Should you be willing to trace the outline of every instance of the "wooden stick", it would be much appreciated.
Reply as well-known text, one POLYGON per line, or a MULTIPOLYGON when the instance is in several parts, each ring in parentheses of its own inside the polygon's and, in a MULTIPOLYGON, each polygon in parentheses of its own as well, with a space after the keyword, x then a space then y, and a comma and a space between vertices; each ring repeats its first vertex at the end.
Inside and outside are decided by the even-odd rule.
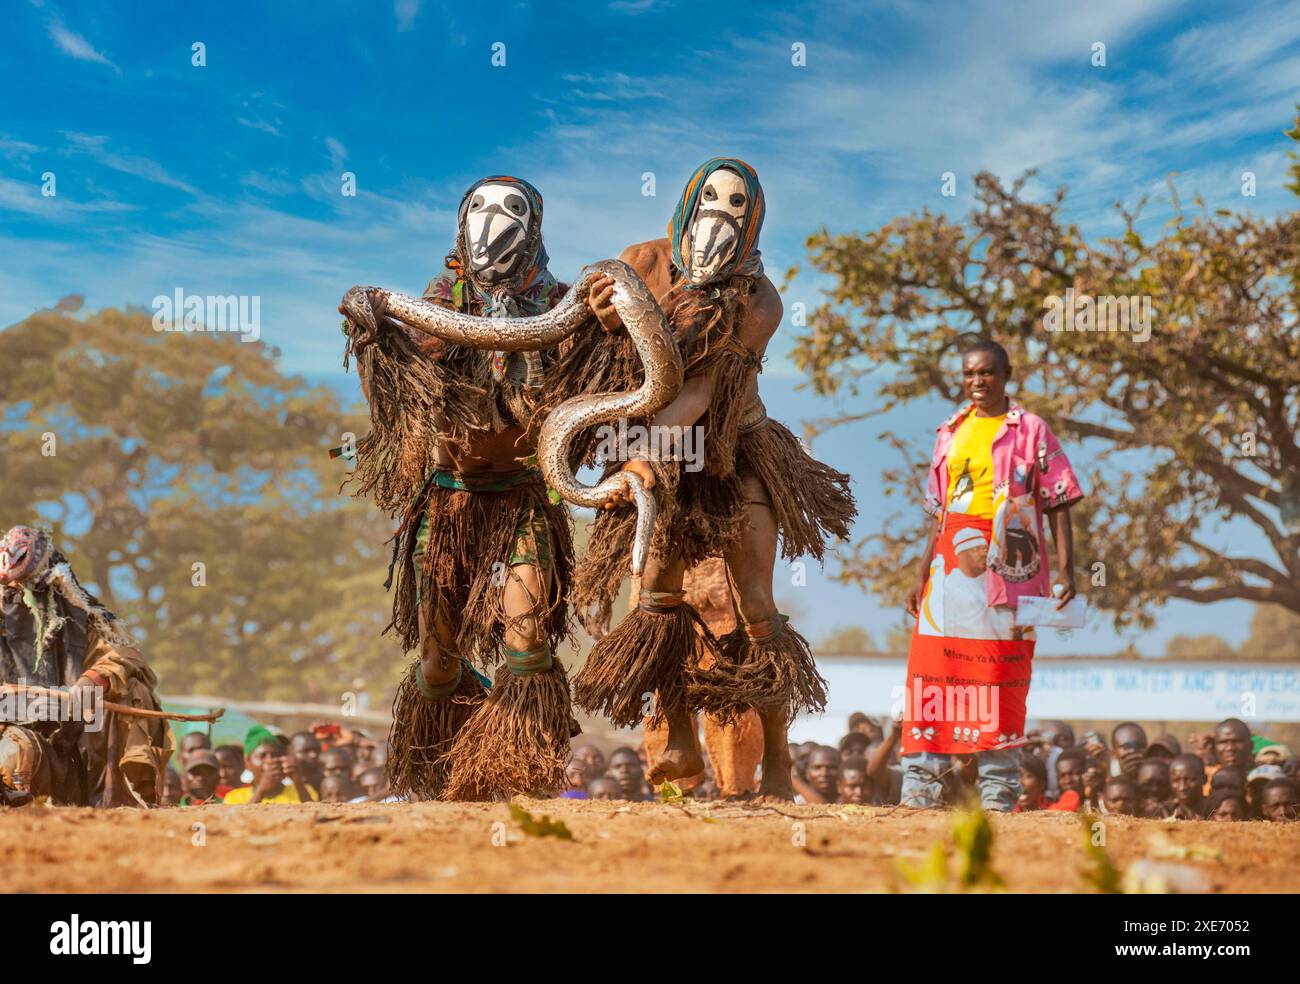
MULTIPOLYGON (((141 708, 106 701, 102 703, 105 709, 122 715, 179 721, 191 721, 214 722, 224 715, 225 709, 219 708, 207 714, 184 714, 141 708)), ((62 699, 71 699, 68 691, 18 684, 2 684, 0 689, 16 693, 20 692, 62 699)))

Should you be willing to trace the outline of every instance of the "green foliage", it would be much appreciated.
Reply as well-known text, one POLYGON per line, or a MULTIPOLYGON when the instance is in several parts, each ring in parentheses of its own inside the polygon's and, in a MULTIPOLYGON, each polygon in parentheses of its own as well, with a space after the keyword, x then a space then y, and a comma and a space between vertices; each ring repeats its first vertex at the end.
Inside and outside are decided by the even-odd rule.
MULTIPOLYGON (((1300 155, 1293 151, 1289 151, 1288 156, 1293 162, 1288 170, 1292 180, 1285 186, 1300 197, 1300 155)), ((1293 127, 1285 132, 1286 136, 1300 144, 1300 104, 1297 104, 1297 114, 1293 127)))
POLYGON ((1228 642, 1218 635, 1210 634, 1199 636, 1191 636, 1179 634, 1172 637, 1167 641, 1165 656, 1170 659, 1223 661, 1236 658, 1237 652, 1228 642))
POLYGON ((544 815, 539 819, 534 818, 531 813, 519 805, 512 803, 510 807, 511 816, 519 825, 522 831, 528 836, 541 837, 553 836, 559 839, 571 841, 575 838, 562 820, 552 820, 548 815, 544 815))
POLYGON ((986 813, 973 803, 956 813, 952 829, 955 847, 955 874, 958 884, 965 890, 978 889, 997 889, 1003 887, 1002 879, 992 870, 992 850, 994 835, 986 813))
POLYGON ((682 803, 685 799, 685 795, 679 786, 670 780, 663 783, 660 787, 659 796, 660 801, 666 803, 682 803))
MULTIPOLYGON (((923 210, 862 234, 817 233, 807 240, 809 264, 831 284, 792 355, 816 393, 873 397, 870 408, 823 422, 823 427, 858 421, 921 400, 960 405, 960 349, 967 334, 995 338, 1008 348, 1014 366, 1011 394, 1048 422, 1076 456, 1083 441, 1096 468, 1086 478, 1089 496, 1073 509, 1081 581, 1093 603, 1111 612, 1117 626, 1152 624, 1153 608, 1172 598, 1206 602, 1235 597, 1300 612, 1300 529, 1283 522, 1278 511, 1300 496, 1300 211, 1266 218, 1234 213, 1179 213, 1163 230, 1138 229, 1141 207, 1120 211, 1123 233, 1091 242, 1061 216, 1065 190, 1040 203, 1022 196, 1027 175, 1009 187, 986 172, 976 177, 976 206, 964 221, 923 210), (1063 298, 1067 289, 1094 297, 1150 297, 1154 311, 1151 338, 1143 343, 1126 333, 1045 330, 1046 298, 1063 298), (1232 536, 1224 547, 1209 543, 1219 527, 1250 530, 1251 537, 1232 536), (1089 577, 1095 562, 1106 564, 1104 586, 1089 577), (1242 539, 1263 542, 1262 550, 1239 550, 1242 539)), ((924 538, 920 507, 930 450, 884 433, 906 464, 883 472, 882 490, 904 498, 913 511, 857 544, 838 576, 900 604, 911 585, 924 538)))
POLYGON ((995 892, 1003 890, 1004 884, 992 867, 993 830, 987 816, 977 803, 971 802, 954 814, 951 830, 953 845, 951 867, 947 847, 943 841, 935 841, 922 862, 914 865, 902 860, 895 861, 895 875, 915 891, 929 893, 974 892, 995 892))
MULTIPOLYGON (((1226 661, 1236 659, 1270 662, 1300 662, 1300 616, 1276 605, 1257 605, 1252 616, 1248 636, 1236 650, 1220 636, 1212 634, 1197 636, 1176 635, 1168 641, 1165 654, 1167 658, 1191 661, 1226 661)), ((1118 654, 1136 658, 1136 652, 1118 654)))
POLYGON ((1103 894, 1123 894, 1120 874, 1111 861, 1103 846, 1095 840, 1093 826, 1097 821, 1095 815, 1087 814, 1078 814, 1085 855, 1085 866, 1082 873, 1083 880, 1097 892, 1103 894))
POLYGON ((1249 635, 1239 648, 1241 659, 1252 660, 1273 660, 1300 663, 1300 616, 1277 606, 1259 606, 1253 616, 1249 635))
POLYGON ((365 434, 366 418, 345 410, 335 392, 280 372, 275 349, 222 334, 154 332, 147 312, 106 310, 79 317, 77 300, 70 300, 0 331, 0 452, 6 479, 0 510, 0 528, 23 522, 49 525, 80 578, 120 615, 158 674, 163 693, 213 693, 234 698, 339 701, 344 691, 365 691, 379 707, 394 688, 403 660, 392 638, 380 639, 390 605, 382 587, 388 558, 389 522, 366 504, 338 493, 345 472, 326 452, 348 433, 365 434))
POLYGON ((900 859, 894 862, 895 874, 915 891, 928 894, 951 892, 951 884, 947 856, 947 849, 942 841, 935 841, 923 861, 915 865, 900 859))

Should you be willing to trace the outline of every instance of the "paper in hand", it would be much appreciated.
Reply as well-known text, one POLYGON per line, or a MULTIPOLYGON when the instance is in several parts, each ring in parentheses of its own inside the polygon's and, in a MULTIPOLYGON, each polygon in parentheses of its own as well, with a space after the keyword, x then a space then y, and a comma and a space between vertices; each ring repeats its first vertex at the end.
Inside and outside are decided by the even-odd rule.
POLYGON ((1017 626, 1033 626, 1063 628, 1080 628, 1084 626, 1087 607, 1085 598, 1076 596, 1061 610, 1057 610, 1058 600, 1054 597, 1030 596, 1022 596, 1019 600, 1015 621, 1017 626))

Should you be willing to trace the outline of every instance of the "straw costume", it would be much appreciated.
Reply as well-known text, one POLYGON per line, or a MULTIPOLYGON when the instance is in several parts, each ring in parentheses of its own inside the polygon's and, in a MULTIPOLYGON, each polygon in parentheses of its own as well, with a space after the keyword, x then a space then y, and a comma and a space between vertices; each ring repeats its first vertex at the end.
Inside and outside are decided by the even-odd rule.
MULTIPOLYGON (((395 695, 389 772, 394 793, 415 798, 480 799, 561 788, 571 735, 577 733, 565 670, 552 653, 568 632, 567 588, 574 559, 567 509, 551 499, 533 459, 536 431, 530 426, 556 352, 502 353, 460 347, 384 321, 371 330, 347 320, 348 353, 355 356, 370 401, 372 430, 357 446, 356 487, 400 519, 389 582, 395 592, 391 627, 407 650, 420 650, 395 695), (438 667, 442 682, 430 683, 421 665, 438 667), (496 670, 494 683, 481 672, 496 670)), ((466 192, 459 207, 457 240, 444 273, 429 284, 424 298, 440 305, 489 318, 535 315, 551 309, 567 290, 550 275, 541 235, 542 197, 522 179, 497 176, 480 180, 466 192)))
MULTIPOLYGON (((667 239, 629 248, 623 255, 649 284, 667 284, 659 299, 684 356, 688 391, 701 376, 711 378, 707 409, 696 421, 704 450, 698 463, 651 451, 638 454, 654 471, 659 509, 651 559, 682 570, 710 557, 727 556, 730 568, 751 529, 752 506, 769 510, 785 559, 808 555, 821 562, 827 538, 847 536, 855 510, 846 475, 814 459, 787 427, 768 417, 757 390, 766 338, 756 346, 741 339, 759 291, 773 331, 779 320, 780 299, 764 274, 757 243, 764 216, 763 192, 754 169, 734 158, 715 158, 696 169, 678 202, 667 239)), ((786 720, 799 710, 821 711, 826 689, 805 641, 774 608, 755 613, 756 603, 739 589, 731 569, 742 624, 716 641, 680 591, 681 573, 640 594, 638 605, 596 645, 575 682, 576 703, 625 727, 639 722, 646 709, 645 693, 656 692, 654 719, 680 719, 687 705, 733 721, 750 708, 778 710, 786 720)), ((598 513, 575 579, 573 604, 589 629, 598 635, 607 624, 630 549, 635 517, 626 509, 598 513)), ((582 373, 591 392, 630 388, 640 381, 625 333, 591 332, 577 338, 554 372, 558 379, 582 373)), ((763 594, 770 595, 770 571, 763 594)))

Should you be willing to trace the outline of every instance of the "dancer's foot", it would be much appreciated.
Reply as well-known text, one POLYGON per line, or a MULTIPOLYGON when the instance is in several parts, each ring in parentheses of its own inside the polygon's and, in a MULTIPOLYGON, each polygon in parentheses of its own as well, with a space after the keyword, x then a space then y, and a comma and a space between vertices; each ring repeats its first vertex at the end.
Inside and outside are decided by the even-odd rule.
POLYGON ((764 739, 764 752, 761 765, 762 777, 758 796, 790 801, 794 799, 791 777, 792 762, 787 745, 787 719, 784 707, 777 706, 757 709, 762 724, 764 739))
POLYGON ((700 753, 692 747, 676 748, 669 746, 656 760, 648 774, 649 781, 655 786, 664 782, 697 775, 704 770, 705 764, 700 753))
POLYGON ((30 804, 34 798, 30 792, 21 791, 7 785, 0 779, 0 806, 9 807, 21 807, 30 804))
POLYGON ((771 798, 786 801, 793 801, 794 796, 788 768, 783 771, 777 770, 772 774, 764 767, 763 776, 758 793, 759 798, 771 798))

